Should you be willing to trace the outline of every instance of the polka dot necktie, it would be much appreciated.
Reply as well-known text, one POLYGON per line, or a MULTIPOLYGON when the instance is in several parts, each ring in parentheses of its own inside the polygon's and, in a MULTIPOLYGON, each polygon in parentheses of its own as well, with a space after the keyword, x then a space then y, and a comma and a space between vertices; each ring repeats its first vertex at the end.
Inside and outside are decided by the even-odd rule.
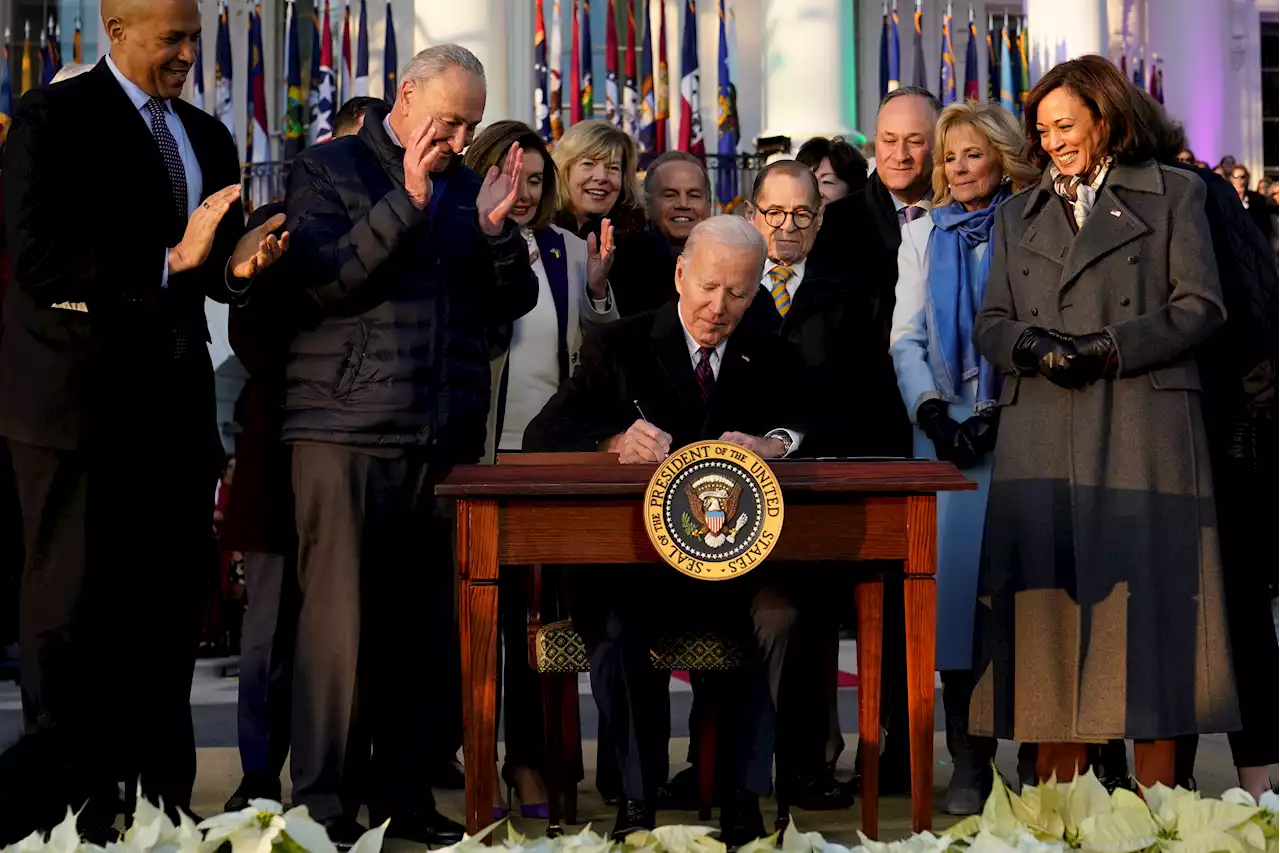
POLYGON ((786 285, 794 277, 795 273, 791 267, 779 264, 769 271, 769 276, 772 282, 770 292, 779 315, 785 318, 790 309, 790 296, 786 285))
POLYGON ((146 105, 150 114, 151 131, 156 140, 169 175, 176 210, 180 219, 185 221, 188 216, 188 190, 185 170, 183 166, 177 143, 166 122, 166 101, 152 97, 146 105))
POLYGON ((711 347, 701 347, 698 352, 700 359, 695 369, 695 374, 703 403, 708 404, 715 385, 715 375, 711 363, 711 357, 715 349, 711 347))

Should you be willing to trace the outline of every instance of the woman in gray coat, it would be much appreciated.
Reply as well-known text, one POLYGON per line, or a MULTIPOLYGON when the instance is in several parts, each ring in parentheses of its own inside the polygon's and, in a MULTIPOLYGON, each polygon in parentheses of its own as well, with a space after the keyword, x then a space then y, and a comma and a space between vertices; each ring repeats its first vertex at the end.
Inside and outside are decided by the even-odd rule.
POLYGON ((1085 766, 1085 743, 1134 738, 1136 774, 1142 784, 1173 783, 1173 737, 1184 734, 1229 731, 1240 724, 1225 621, 1212 482, 1200 400, 1201 386, 1193 350, 1226 319, 1198 176, 1155 163, 1152 131, 1134 120, 1134 90, 1117 69, 1101 56, 1085 56, 1053 68, 1028 95, 1025 123, 1031 157, 1047 169, 1038 185, 1011 198, 999 209, 983 306, 975 321, 974 340, 984 357, 1006 372, 980 572, 976 646, 977 680, 971 711, 972 733, 1039 743, 1038 774, 1066 779, 1085 766))

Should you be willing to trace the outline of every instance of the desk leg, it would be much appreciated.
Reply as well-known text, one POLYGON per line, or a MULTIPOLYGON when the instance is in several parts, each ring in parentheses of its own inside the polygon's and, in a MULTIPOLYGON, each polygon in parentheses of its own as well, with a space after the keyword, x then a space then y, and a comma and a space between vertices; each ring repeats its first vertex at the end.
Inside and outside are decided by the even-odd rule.
POLYGON ((858 625, 857 632, 859 727, 859 759, 862 782, 862 830, 870 839, 878 838, 879 752, 881 736, 880 713, 880 698, 882 654, 884 581, 882 577, 856 584, 855 596, 858 625))
POLYGON ((466 779, 466 823, 468 833, 475 834, 490 824, 496 769, 496 699, 498 620, 497 552, 498 544, 498 512, 496 503, 489 501, 458 501, 458 558, 461 577, 459 585, 464 719, 464 764, 466 779))
POLYGON ((905 567, 904 596, 907 660, 908 699, 913 831, 919 832, 931 829, 935 693, 936 591, 935 573, 937 565, 936 544, 937 522, 936 499, 934 495, 912 496, 908 504, 908 559, 905 567))

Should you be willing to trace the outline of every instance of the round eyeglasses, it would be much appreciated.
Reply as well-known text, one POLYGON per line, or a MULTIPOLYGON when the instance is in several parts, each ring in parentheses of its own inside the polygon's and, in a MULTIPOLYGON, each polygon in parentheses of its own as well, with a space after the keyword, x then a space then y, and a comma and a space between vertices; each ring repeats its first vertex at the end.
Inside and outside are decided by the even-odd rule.
POLYGON ((816 218, 816 214, 808 209, 786 210, 779 208, 771 208, 760 212, 766 224, 773 228, 782 228, 789 215, 797 230, 805 230, 813 224, 816 218))

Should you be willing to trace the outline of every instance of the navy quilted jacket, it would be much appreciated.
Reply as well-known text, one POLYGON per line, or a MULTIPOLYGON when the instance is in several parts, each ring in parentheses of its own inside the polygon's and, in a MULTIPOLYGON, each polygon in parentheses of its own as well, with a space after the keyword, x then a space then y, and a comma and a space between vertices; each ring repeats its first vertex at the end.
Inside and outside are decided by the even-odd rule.
POLYGON ((515 321, 534 307, 538 292, 524 240, 509 220, 500 236, 490 239, 478 227, 476 201, 482 179, 456 161, 437 184, 430 212, 416 210, 403 188, 403 150, 390 140, 381 122, 388 108, 373 109, 360 133, 307 149, 293 163, 287 194, 287 228, 292 234, 290 277, 318 307, 323 319, 295 336, 288 363, 284 439, 372 447, 430 447, 442 462, 474 462, 482 455, 490 393, 490 371, 483 328, 515 321))

